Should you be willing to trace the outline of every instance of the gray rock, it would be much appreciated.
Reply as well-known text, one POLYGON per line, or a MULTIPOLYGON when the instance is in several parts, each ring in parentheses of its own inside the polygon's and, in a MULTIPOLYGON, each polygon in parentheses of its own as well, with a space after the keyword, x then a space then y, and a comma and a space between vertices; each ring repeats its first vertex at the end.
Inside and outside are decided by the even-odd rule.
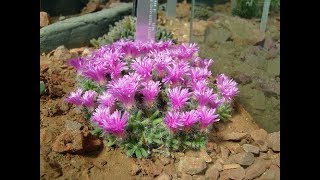
POLYGON ((265 82, 260 84, 260 86, 262 90, 265 94, 265 95, 270 96, 279 96, 280 94, 280 83, 275 81, 268 81, 270 82, 265 82))
POLYGON ((257 158, 253 164, 246 169, 246 171, 245 175, 246 179, 253 179, 259 176, 265 172, 268 167, 269 169, 270 163, 271 165, 270 161, 262 159, 263 158, 257 158))
POLYGON ((219 176, 219 171, 216 167, 213 166, 209 167, 206 171, 205 176, 206 180, 217 180, 219 176))
POLYGON ((52 24, 40 29, 40 52, 48 52, 52 50, 61 45, 65 45, 67 48, 80 47, 78 46, 88 45, 91 39, 99 37, 108 32, 109 25, 120 19, 124 16, 130 14, 132 9, 132 3, 124 3, 113 8, 102 10, 98 12, 87 14, 77 17, 71 18, 61 21, 52 24))
POLYGON ((181 158, 179 163, 178 166, 178 170, 181 172, 188 173, 186 174, 194 175, 202 172, 207 166, 205 161, 201 158, 191 157, 186 156, 181 158))
POLYGON ((251 152, 249 153, 259 154, 259 149, 260 151, 259 147, 251 145, 252 144, 245 144, 242 146, 245 152, 251 152))
POLYGON ((236 180, 240 180, 244 179, 245 175, 245 170, 241 167, 237 167, 239 168, 231 169, 223 170, 220 174, 220 179, 223 180, 233 179, 236 180))
POLYGON ((280 74, 280 60, 269 60, 267 64, 267 72, 272 75, 275 76, 279 76, 280 74))
POLYGON ((238 81, 239 83, 244 85, 249 84, 252 82, 252 78, 248 75, 244 74, 241 73, 241 74, 236 75, 235 79, 237 83, 238 81))
POLYGON ((209 29, 208 27, 205 33, 205 43, 209 46, 213 46, 214 44, 218 44, 226 42, 231 36, 231 32, 226 29, 222 28, 218 28, 210 27, 209 29))
POLYGON ((251 165, 254 161, 254 155, 251 153, 245 152, 240 153, 231 155, 228 159, 228 162, 232 163, 236 163, 242 165, 247 166, 251 165))
POLYGON ((222 139, 224 140, 235 141, 239 141, 245 138, 245 136, 246 138, 248 134, 247 133, 243 133, 233 132, 232 133, 224 134, 222 134, 222 139))
POLYGON ((280 151, 280 131, 278 132, 276 132, 268 134, 268 141, 267 139, 268 147, 270 148, 274 151, 280 151))

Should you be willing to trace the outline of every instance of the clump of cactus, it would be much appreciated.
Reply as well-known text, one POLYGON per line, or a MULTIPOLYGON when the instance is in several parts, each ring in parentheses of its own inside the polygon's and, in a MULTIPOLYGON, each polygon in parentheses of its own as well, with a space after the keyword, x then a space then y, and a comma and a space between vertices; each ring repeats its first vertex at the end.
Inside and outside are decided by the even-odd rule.
POLYGON ((203 20, 207 20, 209 18, 210 14, 209 10, 205 7, 201 6, 195 6, 194 9, 194 17, 197 19, 203 20))
POLYGON ((228 120, 232 114, 232 104, 234 99, 239 93, 237 83, 229 77, 223 74, 216 76, 214 81, 208 81, 212 74, 210 70, 214 61, 210 59, 203 59, 198 56, 199 47, 195 44, 187 44, 175 45, 171 41, 151 42, 135 42, 127 40, 120 40, 108 45, 103 46, 86 57, 80 57, 70 60, 69 64, 77 70, 78 85, 76 91, 70 93, 66 101, 75 105, 83 111, 86 119, 90 120, 93 127, 92 134, 100 136, 106 140, 108 146, 119 146, 126 150, 128 156, 134 156, 138 158, 147 157, 153 152, 182 151, 186 149, 199 149, 205 147, 210 130, 214 124, 221 120, 228 120))
MULTIPOLYGON (((94 47, 98 48, 102 46, 103 45, 110 44, 120 39, 124 39, 133 40, 135 36, 135 31, 136 31, 135 27, 136 23, 136 18, 131 16, 127 16, 123 18, 125 19, 119 20, 121 21, 116 22, 114 26, 109 25, 109 32, 106 34, 102 36, 97 39, 93 39, 89 41, 94 47)), ((156 41, 163 41, 170 40, 173 38, 173 34, 165 29, 164 27, 157 27, 156 37, 156 41)))
POLYGON ((233 15, 236 15, 241 17, 251 19, 249 18, 258 17, 260 14, 261 16, 262 8, 260 5, 259 7, 259 0, 236 0, 236 5, 237 6, 233 7, 232 12, 233 15))

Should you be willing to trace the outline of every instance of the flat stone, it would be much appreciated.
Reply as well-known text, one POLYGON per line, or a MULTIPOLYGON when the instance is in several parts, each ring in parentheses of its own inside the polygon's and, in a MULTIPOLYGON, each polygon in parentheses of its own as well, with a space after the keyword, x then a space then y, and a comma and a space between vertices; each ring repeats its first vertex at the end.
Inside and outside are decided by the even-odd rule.
POLYGON ((245 137, 249 134, 245 133, 231 132, 233 133, 224 134, 223 133, 222 138, 223 140, 234 141, 239 141, 245 138, 245 137))
POLYGON ((278 166, 272 165, 271 166, 271 167, 263 173, 259 179, 260 180, 280 180, 280 168, 278 166))
POLYGON ((205 150, 201 149, 199 153, 199 157, 203 159, 206 163, 211 163, 212 162, 212 158, 209 156, 205 150))
POLYGON ((251 145, 252 144, 245 144, 242 146, 245 152, 249 152, 255 154, 259 154, 260 149, 259 148, 259 147, 251 145))
POLYGON ((266 131, 263 129, 257 129, 259 130, 254 130, 250 132, 250 135, 252 139, 256 142, 265 142, 267 139, 268 134, 267 131, 266 131))
POLYGON ((229 157, 230 151, 227 147, 223 146, 220 146, 221 158, 225 160, 229 157))
POLYGON ((170 176, 168 174, 164 173, 160 174, 156 179, 157 180, 170 180, 170 176))
POLYGON ((66 120, 65 123, 65 127, 67 131, 79 131, 83 125, 75 121, 66 120))
POLYGON ((205 180, 205 176, 201 175, 193 175, 193 180, 205 180))
POLYGON ((254 161, 254 155, 252 153, 244 152, 242 153, 234 154, 229 157, 228 160, 229 163, 236 163, 244 166, 248 166, 252 164, 254 161))
POLYGON ((257 158, 253 164, 246 169, 245 177, 248 179, 253 179, 259 176, 265 172, 267 168, 271 165, 270 161, 262 159, 263 158, 257 158))
POLYGON ((207 166, 205 161, 201 158, 191 157, 186 156, 181 158, 180 159, 178 166, 178 170, 181 172, 188 173, 186 174, 194 175, 202 172, 207 166))
POLYGON ((245 175, 245 170, 241 167, 240 167, 233 169, 229 169, 223 170, 220 174, 220 179, 223 180, 230 180, 228 179, 240 180, 244 179, 245 175))
POLYGON ((268 147, 272 149, 274 151, 278 151, 276 152, 280 151, 280 131, 278 132, 271 133, 268 135, 267 144, 268 142, 268 147))
POLYGON ((235 169, 241 167, 239 164, 234 164, 236 163, 232 164, 227 164, 223 165, 223 170, 230 169, 235 169))
POLYGON ((188 174, 182 173, 181 178, 181 180, 193 180, 193 177, 192 176, 188 174))
POLYGON ((205 177, 206 180, 217 180, 219 176, 219 171, 216 167, 212 166, 210 167, 206 170, 205 177))

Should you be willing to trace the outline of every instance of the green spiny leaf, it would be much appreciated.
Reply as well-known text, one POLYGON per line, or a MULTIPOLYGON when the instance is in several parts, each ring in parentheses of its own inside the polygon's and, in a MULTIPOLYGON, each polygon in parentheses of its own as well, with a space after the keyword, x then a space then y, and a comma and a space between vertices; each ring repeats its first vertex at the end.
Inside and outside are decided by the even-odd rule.
POLYGON ((142 157, 142 154, 140 149, 136 149, 135 152, 136 157, 139 159, 143 158, 142 157))
POLYGON ((148 157, 149 154, 147 152, 144 148, 140 148, 141 153, 143 157, 148 157))

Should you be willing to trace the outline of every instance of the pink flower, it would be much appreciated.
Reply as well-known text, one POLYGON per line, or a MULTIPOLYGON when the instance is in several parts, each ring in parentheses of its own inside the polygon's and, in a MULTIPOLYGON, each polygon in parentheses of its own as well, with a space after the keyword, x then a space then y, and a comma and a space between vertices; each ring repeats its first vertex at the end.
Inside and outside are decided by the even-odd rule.
POLYGON ((159 78, 163 78, 165 74, 167 67, 169 67, 170 63, 173 61, 171 57, 166 53, 160 52, 152 52, 151 54, 154 58, 155 65, 154 63, 155 69, 159 78))
POLYGON ((108 119, 110 115, 110 111, 109 107, 99 106, 97 106, 99 107, 95 109, 95 113, 94 111, 92 115, 92 120, 97 123, 101 128, 107 119, 108 121, 108 119))
POLYGON ((105 131, 113 134, 117 136, 122 136, 125 130, 125 128, 127 124, 128 118, 129 116, 127 112, 125 112, 121 114, 121 112, 117 110, 114 113, 110 114, 110 109, 105 107, 99 106, 93 114, 92 119, 105 131))
POLYGON ((180 87, 176 87, 172 89, 169 89, 168 92, 169 96, 172 106, 173 110, 178 110, 182 108, 186 103, 189 99, 190 93, 189 94, 188 89, 183 89, 180 87))
POLYGON ((189 65, 187 63, 181 62, 176 62, 178 63, 173 63, 172 66, 173 67, 169 66, 168 65, 167 70, 168 74, 163 80, 164 83, 168 83, 172 85, 176 85, 180 82, 184 80, 184 76, 189 74, 189 65))
POLYGON ((93 108, 94 106, 94 101, 97 95, 98 94, 94 91, 91 90, 87 91, 83 94, 82 99, 82 104, 88 108, 93 108))
POLYGON ((80 89, 78 89, 74 92, 71 92, 69 96, 65 99, 66 102, 71 103, 77 105, 82 105, 82 91, 83 93, 82 89, 78 88, 80 89))
POLYGON ((150 80, 152 76, 151 73, 152 73, 153 65, 153 60, 147 57, 142 58, 138 57, 133 62, 131 66, 136 72, 138 74, 145 80, 150 80))
POLYGON ((108 120, 103 124, 103 128, 108 132, 110 132, 114 134, 115 135, 119 136, 123 135, 125 128, 126 127, 129 115, 127 112, 121 113, 121 112, 117 110, 113 113, 112 113, 108 120))
POLYGON ((182 128, 183 126, 183 119, 181 118, 181 114, 178 112, 167 112, 167 114, 165 116, 164 121, 167 126, 170 130, 175 131, 182 128))
POLYGON ((145 87, 141 90, 139 91, 142 93, 144 97, 144 102, 145 100, 146 104, 150 106, 154 104, 154 101, 160 90, 160 86, 159 88, 160 83, 158 80, 157 82, 151 81, 147 81, 149 82, 144 82, 140 84, 145 87))
POLYGON ((215 122, 219 121, 219 115, 215 114, 216 113, 216 109, 208 108, 205 106, 200 107, 197 111, 198 117, 199 115, 200 126, 202 129, 207 127, 209 125, 215 122))
POLYGON ((95 64, 91 63, 84 67, 83 71, 82 69, 82 74, 86 77, 91 79, 97 82, 102 85, 103 84, 104 84, 106 77, 105 79, 106 72, 107 74, 107 69, 101 64, 95 64))
POLYGON ((134 97, 139 85, 139 76, 135 74, 129 74, 131 75, 126 75, 121 78, 114 80, 107 85, 109 89, 109 93, 114 96, 117 100, 121 101, 126 108, 129 109, 134 105, 134 97))
POLYGON ((223 74, 220 74, 216 79, 217 86, 218 90, 219 90, 224 98, 228 101, 230 101, 234 96, 238 95, 239 91, 237 87, 237 83, 235 81, 228 77, 223 74))
POLYGON ((81 57, 77 57, 77 58, 72 59, 68 61, 68 64, 74 67, 78 72, 81 71, 81 67, 84 65, 84 61, 81 57))
POLYGON ((205 68, 194 67, 196 68, 192 68, 190 72, 190 77, 192 81, 193 82, 197 82, 205 79, 211 75, 211 71, 207 71, 209 70, 205 68))
POLYGON ((203 89, 194 91, 194 95, 198 102, 199 106, 204 106, 208 104, 213 98, 213 90, 209 88, 205 88, 203 89))
POLYGON ((202 80, 195 82, 192 83, 192 90, 195 91, 200 91, 204 89, 206 89, 209 87, 207 86, 208 84, 207 80, 203 79, 205 80, 202 80))
POLYGON ((106 107, 110 107, 114 105, 115 101, 115 99, 110 93, 106 92, 103 93, 103 94, 98 97, 98 101, 100 104, 101 105, 106 107))
POLYGON ((196 111, 194 110, 190 110, 192 111, 188 111, 181 114, 181 118, 183 119, 183 123, 185 127, 186 128, 188 129, 192 127, 198 120, 198 115, 196 111))
POLYGON ((211 97, 209 104, 211 108, 216 108, 221 105, 221 104, 225 102, 224 98, 222 99, 219 98, 218 94, 213 94, 211 97))

